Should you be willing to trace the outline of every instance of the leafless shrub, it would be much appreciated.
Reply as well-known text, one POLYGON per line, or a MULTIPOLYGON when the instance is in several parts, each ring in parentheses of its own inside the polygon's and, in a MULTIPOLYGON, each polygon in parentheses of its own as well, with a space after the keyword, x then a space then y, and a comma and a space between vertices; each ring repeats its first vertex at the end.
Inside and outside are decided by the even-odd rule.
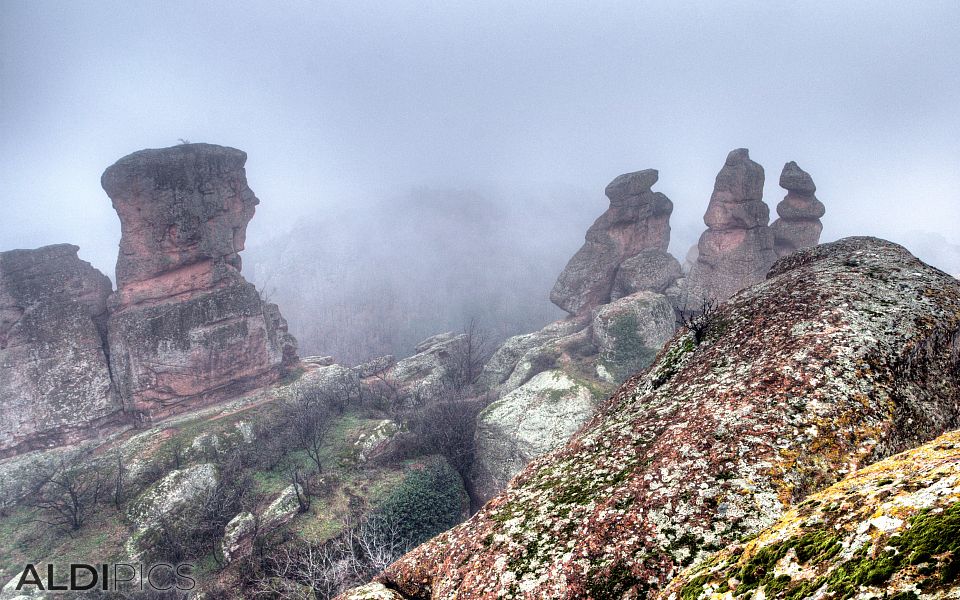
POLYGON ((699 308, 691 309, 686 307, 679 309, 676 323, 678 327, 683 328, 694 334, 694 340, 697 345, 705 341, 709 333, 716 328, 719 323, 719 319, 720 313, 719 308, 720 304, 714 300, 704 299, 699 308))
POLYGON ((96 511, 104 488, 105 478, 101 472, 92 466, 86 465, 78 458, 64 458, 42 469, 33 488, 33 492, 27 502, 39 511, 36 521, 52 526, 62 533, 72 535, 82 527, 96 511))

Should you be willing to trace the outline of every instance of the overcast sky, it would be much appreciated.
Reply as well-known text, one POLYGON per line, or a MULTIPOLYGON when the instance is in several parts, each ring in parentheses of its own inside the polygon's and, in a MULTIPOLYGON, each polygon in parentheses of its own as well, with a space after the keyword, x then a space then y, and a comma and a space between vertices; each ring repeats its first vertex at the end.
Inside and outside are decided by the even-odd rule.
POLYGON ((766 200, 772 209, 784 194, 776 185, 784 161, 795 160, 812 175, 826 209, 824 240, 859 233, 906 240, 910 231, 928 232, 960 244, 960 2, 619 2, 282 2, 0 1, 0 250, 69 241, 81 246, 81 256, 112 275, 119 235, 118 220, 98 182, 104 168, 138 148, 173 146, 180 138, 229 145, 248 151, 248 180, 262 202, 248 235, 251 244, 280 233, 296 219, 349 205, 363 211, 369 202, 420 186, 489 189, 506 198, 580 189, 597 216, 606 207, 602 188, 619 173, 653 167, 661 170, 657 188, 674 200, 675 253, 696 240, 715 175, 729 149, 746 146, 767 171, 766 200))

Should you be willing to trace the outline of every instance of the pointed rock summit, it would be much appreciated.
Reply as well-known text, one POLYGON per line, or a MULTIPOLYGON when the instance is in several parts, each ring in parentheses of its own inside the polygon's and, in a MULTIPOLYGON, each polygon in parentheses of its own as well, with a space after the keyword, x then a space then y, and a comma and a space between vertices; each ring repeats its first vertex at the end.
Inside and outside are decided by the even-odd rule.
POLYGON ((140 151, 121 159, 103 173, 102 184, 121 220, 122 235, 117 266, 117 290, 112 298, 109 325, 110 360, 124 405, 148 419, 162 417, 273 381, 296 359, 296 345, 276 305, 263 302, 254 286, 242 278, 239 253, 244 247, 246 227, 259 201, 247 184, 244 168, 246 154, 240 150, 207 144, 186 144, 164 149, 140 151))
POLYGON ((681 303, 692 308, 699 307, 704 300, 723 301, 745 287, 763 280, 776 258, 773 236, 769 226, 769 209, 762 199, 764 172, 762 166, 751 160, 747 149, 742 148, 731 151, 716 178, 714 189, 703 220, 708 228, 702 235, 698 244, 698 254, 687 279, 681 303))
MULTIPOLYGON (((609 207, 587 231, 585 243, 570 260, 556 282, 550 296, 552 302, 572 315, 581 315, 610 300, 618 270, 624 261, 644 251, 654 251, 659 254, 666 254, 670 236, 669 218, 674 206, 664 194, 650 191, 658 179, 658 172, 652 168, 618 176, 604 190, 610 202, 609 207)), ((650 278, 657 280, 662 279, 653 274, 650 278)))
POLYGON ((820 219, 825 213, 825 207, 814 195, 816 188, 810 175, 801 169, 796 163, 791 161, 785 164, 778 184, 788 192, 784 199, 777 206, 778 219, 770 226, 774 236, 775 250, 778 257, 786 256, 802 248, 816 246, 819 242, 822 226, 820 219))

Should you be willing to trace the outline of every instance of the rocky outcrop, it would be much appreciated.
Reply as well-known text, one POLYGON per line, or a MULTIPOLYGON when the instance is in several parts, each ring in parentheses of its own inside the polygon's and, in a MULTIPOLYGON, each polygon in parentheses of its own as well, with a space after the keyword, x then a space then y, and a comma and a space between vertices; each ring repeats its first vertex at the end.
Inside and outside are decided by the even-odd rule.
POLYGON ((150 553, 158 547, 158 541, 164 527, 184 531, 196 530, 204 517, 204 500, 215 491, 219 477, 214 464, 203 463, 172 471, 130 503, 126 510, 126 517, 134 527, 126 546, 127 555, 132 559, 151 558, 150 553))
POLYGON ((111 381, 104 341, 106 334, 107 299, 111 292, 110 279, 77 257, 78 247, 62 244, 31 250, 14 250, 0 253, 0 457, 74 441, 96 434, 99 428, 120 420, 120 405, 111 381))
POLYGON ((738 149, 730 152, 716 179, 714 189, 704 220, 708 228, 699 239, 697 257, 687 278, 681 305, 691 309, 700 308, 704 301, 723 301, 742 289, 763 280, 776 258, 773 235, 769 227, 769 209, 762 199, 764 172, 762 166, 750 159, 747 149, 738 149))
POLYGON ((407 598, 472 598, 506 596, 540 598, 641 597, 665 584, 681 566, 697 564, 705 554, 773 524, 793 504, 868 464, 921 443, 960 425, 960 282, 920 262, 900 246, 872 238, 852 238, 799 251, 777 263, 768 278, 707 315, 698 332, 679 331, 648 370, 629 380, 566 445, 532 462, 497 496, 466 522, 424 544, 388 568, 378 580, 407 598))
POLYGON ((816 188, 809 174, 799 168, 796 163, 791 161, 785 164, 778 184, 788 192, 784 199, 777 206, 778 219, 770 226, 774 236, 775 250, 778 257, 783 257, 801 248, 811 247, 818 244, 823 225, 819 219, 825 214, 825 207, 814 195, 816 188))
POLYGON ((682 270, 679 261, 669 253, 658 250, 645 250, 621 262, 617 271, 610 299, 615 300, 642 291, 650 291, 662 294, 682 276, 682 270))
POLYGON ((117 290, 112 299, 108 328, 111 366, 126 408, 147 418, 159 418, 273 381, 296 359, 296 346, 277 307, 262 301, 256 289, 241 276, 239 252, 243 249, 246 227, 259 201, 247 185, 244 168, 246 154, 236 149, 204 144, 187 144, 159 150, 144 150, 125 157, 105 171, 101 182, 120 218, 122 234, 117 269, 117 290))
POLYGON ((618 269, 624 260, 646 250, 656 250, 662 253, 666 252, 670 236, 669 218, 674 206, 664 194, 651 191, 651 186, 658 180, 658 173, 654 168, 619 176, 608 185, 605 192, 610 201, 609 209, 587 230, 585 243, 570 260, 556 282, 550 296, 552 302, 571 314, 582 314, 609 301, 618 269))
POLYGON ((952 432, 920 447, 876 463, 811 496, 749 542, 734 544, 671 582, 659 597, 671 600, 702 600, 730 594, 749 600, 769 598, 804 600, 814 598, 956 598, 960 593, 960 432, 952 432))
POLYGON ((628 377, 649 365, 661 348, 672 336, 676 329, 676 320, 673 307, 665 296, 649 292, 638 292, 597 308, 593 311, 590 332, 591 338, 600 353, 596 372, 600 378, 611 383, 620 383, 628 377))
POLYGON ((476 455, 474 483, 478 497, 483 503, 503 489, 513 476, 519 472, 532 460, 560 446, 590 418, 599 402, 604 398, 589 381, 577 380, 560 370, 550 370, 538 374, 529 381, 485 408, 478 417, 476 436, 476 455))
POLYGON ((396 362, 380 374, 374 375, 374 381, 369 382, 374 393, 390 396, 391 401, 407 404, 435 401, 451 388, 461 384, 461 380, 467 367, 464 362, 469 351, 469 337, 465 334, 455 334, 448 332, 429 337, 415 346, 416 354, 396 362))

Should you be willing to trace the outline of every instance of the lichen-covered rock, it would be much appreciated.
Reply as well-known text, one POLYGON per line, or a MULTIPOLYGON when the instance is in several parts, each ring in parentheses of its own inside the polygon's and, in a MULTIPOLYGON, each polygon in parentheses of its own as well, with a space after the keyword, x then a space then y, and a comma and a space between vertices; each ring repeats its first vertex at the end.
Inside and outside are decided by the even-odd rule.
POLYGON ((358 376, 363 379, 375 376, 383 373, 396 363, 394 355, 384 355, 370 360, 353 367, 358 376))
POLYGON ((683 302, 685 306, 696 309, 702 306, 703 301, 723 301, 742 289, 761 281, 776 259, 773 235, 769 227, 769 209, 762 199, 764 172, 762 166, 750 159, 747 149, 737 149, 730 152, 723 167, 718 174, 704 221, 708 228, 701 236, 698 245, 698 254, 687 278, 683 302))
POLYGON ((249 555, 252 550, 253 537, 257 527, 256 518, 251 512, 243 511, 235 516, 226 524, 221 545, 224 562, 229 563, 241 557, 249 555))
POLYGON ((255 288, 241 277, 239 252, 244 248, 246 225, 259 201, 247 185, 244 168, 246 154, 239 150, 206 144, 186 144, 170 148, 135 152, 105 170, 101 182, 120 218, 122 235, 117 266, 117 290, 112 299, 108 326, 111 365, 124 405, 147 419, 164 417, 276 380, 296 359, 296 345, 277 306, 263 302, 255 288))
POLYGON ((593 341, 599 350, 599 364, 603 373, 615 383, 620 383, 632 374, 649 365, 660 349, 672 336, 676 328, 676 319, 672 304, 665 296, 651 292, 639 292, 601 306, 593 311, 590 333, 593 341))
POLYGON ((795 600, 814 598, 873 598, 934 599, 960 597, 960 431, 944 435, 920 447, 888 458, 854 473, 833 486, 812 495, 750 541, 735 543, 673 580, 659 596, 671 600, 788 598, 795 600))
POLYGON ((401 360, 384 372, 383 380, 388 381, 395 394, 404 402, 429 402, 437 399, 452 385, 459 383, 457 379, 463 376, 464 362, 469 341, 466 334, 445 333, 430 337, 416 345, 416 354, 401 360))
POLYGON ((165 477, 150 487, 128 505, 126 512, 127 517, 134 528, 125 548, 130 558, 137 559, 149 553, 154 546, 159 533, 159 527, 165 522, 166 526, 186 530, 194 529, 199 521, 203 517, 202 508, 205 497, 214 491, 218 483, 218 475, 216 467, 209 462, 185 467, 168 473, 165 477))
POLYGON ((662 294, 682 276, 682 270, 679 261, 669 253, 655 249, 643 251, 623 261, 617 271, 611 295, 611 301, 642 291, 650 291, 662 294))
POLYGON ((363 586, 355 588, 340 596, 340 600, 403 600, 403 596, 396 592, 377 582, 373 582, 363 586))
POLYGON ((395 422, 389 419, 384 419, 367 423, 358 431, 353 444, 358 462, 365 463, 375 459, 387 453, 400 430, 400 426, 395 422))
POLYGON ((278 496, 270 503, 261 516, 262 527, 269 529, 274 529, 282 526, 290 522, 297 513, 300 507, 297 496, 297 488, 293 483, 282 490, 278 496))
POLYGON ((105 348, 107 300, 111 292, 111 281, 88 263, 78 259, 76 245, 61 244, 30 250, 13 250, 0 253, 0 457, 76 441, 97 435, 99 430, 118 424, 122 419, 121 406, 111 381, 105 348))
POLYGON ((587 231, 585 243, 570 260, 558 278, 550 296, 553 303, 573 315, 582 314, 601 304, 609 301, 617 271, 623 261, 645 250, 667 251, 670 235, 669 218, 674 206, 664 194, 651 191, 651 186, 658 180, 658 173, 654 168, 619 176, 608 185, 605 192, 610 201, 609 207, 587 231))
POLYGON ((871 238, 852 238, 799 251, 779 261, 765 281, 740 294, 714 312, 699 337, 690 331, 679 331, 648 370, 627 381, 566 445, 530 463, 504 491, 466 522, 419 547, 388 568, 378 580, 409 598, 527 597, 534 598, 641 597, 661 587, 681 567, 698 563, 706 554, 774 523, 791 505, 870 463, 921 443, 957 426, 960 413, 960 282, 918 260, 898 245, 871 238))
POLYGON ((590 322, 585 318, 556 321, 538 331, 509 338, 496 350, 484 366, 478 381, 482 387, 502 393, 507 393, 520 386, 536 374, 554 366, 553 360, 538 369, 538 358, 550 352, 549 347, 559 340, 576 334, 586 328, 590 322))
POLYGON ((561 370, 551 370, 540 373, 524 384, 485 408, 479 415, 475 437, 476 451, 474 484, 478 498, 485 502, 502 490, 510 480, 516 474, 532 460, 565 443, 592 415, 597 405, 606 395, 599 396, 590 382, 575 379, 561 370))
POLYGON ((777 206, 778 219, 771 224, 775 245, 775 250, 778 257, 786 256, 800 248, 811 247, 818 244, 822 227, 820 219, 825 213, 825 207, 814 195, 816 188, 811 177, 794 162, 788 162, 781 173, 779 185, 788 192, 784 199, 777 206))

